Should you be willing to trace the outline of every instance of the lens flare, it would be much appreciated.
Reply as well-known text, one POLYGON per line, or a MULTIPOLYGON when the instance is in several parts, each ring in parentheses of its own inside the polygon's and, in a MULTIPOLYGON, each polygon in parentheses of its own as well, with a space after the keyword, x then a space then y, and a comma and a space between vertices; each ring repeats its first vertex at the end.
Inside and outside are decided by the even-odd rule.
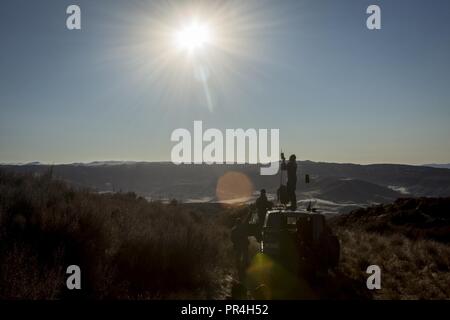
POLYGON ((253 191, 253 185, 251 181, 245 174, 238 172, 230 171, 221 176, 218 181, 216 189, 216 197, 220 202, 230 204, 239 203, 247 201, 251 198, 253 191))

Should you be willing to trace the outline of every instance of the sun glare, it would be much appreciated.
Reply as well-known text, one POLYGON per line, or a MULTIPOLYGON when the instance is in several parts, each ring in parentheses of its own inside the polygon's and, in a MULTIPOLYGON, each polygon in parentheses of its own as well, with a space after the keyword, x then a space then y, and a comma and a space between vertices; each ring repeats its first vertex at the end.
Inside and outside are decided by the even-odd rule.
POLYGON ((211 30, 207 24, 203 24, 198 22, 193 22, 186 26, 185 26, 180 30, 176 32, 175 37, 175 43, 178 48, 190 52, 192 52, 203 47, 207 44, 211 42, 212 38, 211 30))

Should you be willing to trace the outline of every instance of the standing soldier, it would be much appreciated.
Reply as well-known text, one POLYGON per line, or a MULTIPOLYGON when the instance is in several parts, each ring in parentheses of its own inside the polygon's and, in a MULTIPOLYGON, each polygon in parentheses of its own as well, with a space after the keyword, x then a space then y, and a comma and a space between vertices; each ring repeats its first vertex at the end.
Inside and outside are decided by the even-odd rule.
POLYGON ((281 157, 282 161, 281 166, 281 170, 283 170, 287 171, 287 194, 291 205, 290 208, 292 210, 296 210, 297 206, 296 194, 297 174, 297 167, 296 158, 295 154, 292 154, 289 158, 289 159, 288 163, 286 163, 284 155, 284 153, 281 153, 281 157))

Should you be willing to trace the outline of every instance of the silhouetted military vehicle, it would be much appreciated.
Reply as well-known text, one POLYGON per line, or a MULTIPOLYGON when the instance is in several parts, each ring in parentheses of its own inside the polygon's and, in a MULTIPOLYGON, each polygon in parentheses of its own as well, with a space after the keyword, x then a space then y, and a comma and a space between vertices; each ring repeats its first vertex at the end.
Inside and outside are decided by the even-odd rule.
POLYGON ((303 210, 290 211, 281 207, 267 212, 266 217, 261 229, 260 242, 260 251, 278 262, 290 270, 295 270, 304 275, 311 275, 317 272, 324 272, 338 265, 340 253, 340 244, 338 239, 327 225, 325 218, 322 214, 303 210))

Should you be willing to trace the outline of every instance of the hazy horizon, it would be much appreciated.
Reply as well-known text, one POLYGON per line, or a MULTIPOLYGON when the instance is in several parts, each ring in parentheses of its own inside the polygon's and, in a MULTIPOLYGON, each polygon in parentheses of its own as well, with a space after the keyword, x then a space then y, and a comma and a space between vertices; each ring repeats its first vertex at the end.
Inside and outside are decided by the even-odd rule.
MULTIPOLYGON (((86 165, 96 163, 161 163, 167 163, 174 164, 169 160, 157 160, 153 161, 143 160, 102 160, 82 161, 60 162, 45 162, 34 160, 36 161, 12 162, 0 162, 0 165, 30 165, 34 164, 45 165, 70 165, 81 164, 86 165)), ((434 162, 426 163, 391 163, 387 162, 371 163, 341 162, 333 161, 314 160, 308 159, 297 159, 297 162, 306 162, 308 161, 318 163, 343 164, 366 165, 400 165, 423 166, 432 166, 430 165, 438 166, 445 165, 450 165, 450 162, 446 163, 432 163, 434 162)), ((237 164, 222 164, 212 164, 215 165, 239 165, 237 164)), ((259 163, 246 163, 244 164, 259 165, 259 163)), ((209 165, 208 163, 203 163, 199 165, 209 165)))

